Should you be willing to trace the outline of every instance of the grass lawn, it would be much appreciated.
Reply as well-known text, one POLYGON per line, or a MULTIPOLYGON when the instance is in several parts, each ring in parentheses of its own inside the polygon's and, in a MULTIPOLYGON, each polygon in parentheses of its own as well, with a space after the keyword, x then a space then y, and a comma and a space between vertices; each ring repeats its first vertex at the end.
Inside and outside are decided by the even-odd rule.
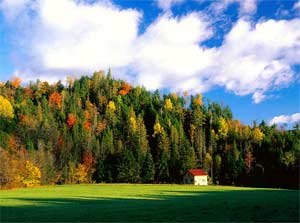
POLYGON ((23 222, 27 221, 32 222, 81 222, 110 221, 135 222, 145 221, 154 222, 161 221, 165 222, 212 221, 233 221, 237 222, 244 221, 261 221, 299 222, 299 191, 295 190, 287 190, 267 189, 215 186, 160 185, 109 184, 94 184, 92 185, 72 185, 54 186, 26 189, 4 190, 0 191, 1 218, 1 222, 23 222))

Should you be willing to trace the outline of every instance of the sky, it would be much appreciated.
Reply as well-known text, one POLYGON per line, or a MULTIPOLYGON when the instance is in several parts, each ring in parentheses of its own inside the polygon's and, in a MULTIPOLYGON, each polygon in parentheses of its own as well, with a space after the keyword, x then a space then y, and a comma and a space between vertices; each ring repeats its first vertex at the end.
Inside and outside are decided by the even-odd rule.
POLYGON ((151 91, 158 89, 164 92, 180 92, 187 91, 191 94, 201 93, 206 100, 215 101, 231 107, 235 118, 247 124, 264 120, 270 124, 286 125, 291 126, 300 120, 300 2, 296 0, 93 0, 0 0, 0 81, 4 82, 16 76, 20 77, 24 83, 38 79, 52 83, 58 80, 65 80, 66 76, 92 75, 94 71, 111 69, 114 77, 122 79, 136 86, 140 85, 151 91))

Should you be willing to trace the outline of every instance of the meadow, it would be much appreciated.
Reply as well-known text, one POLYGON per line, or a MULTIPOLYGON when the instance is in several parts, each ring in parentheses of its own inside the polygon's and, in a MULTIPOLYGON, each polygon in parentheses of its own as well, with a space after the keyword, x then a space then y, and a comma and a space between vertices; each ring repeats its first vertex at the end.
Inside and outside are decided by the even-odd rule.
POLYGON ((118 184, 91 184, 89 185, 68 185, 54 186, 8 190, 1 190, 0 204, 1 206, 1 222, 94 222, 98 221, 113 222, 119 221, 126 222, 138 222, 142 221, 155 222, 187 222, 232 221, 236 222, 257 221, 261 221, 299 222, 299 190, 293 190, 248 188, 225 186, 202 186, 204 187, 185 185, 152 185, 118 184))

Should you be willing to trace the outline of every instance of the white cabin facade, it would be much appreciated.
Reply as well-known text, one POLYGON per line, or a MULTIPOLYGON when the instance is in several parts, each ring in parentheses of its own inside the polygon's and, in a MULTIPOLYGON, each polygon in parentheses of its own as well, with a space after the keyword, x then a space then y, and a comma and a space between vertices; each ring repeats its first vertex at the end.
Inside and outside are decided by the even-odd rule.
POLYGON ((208 185, 208 181, 207 177, 208 177, 207 173, 201 169, 190 169, 192 170, 188 170, 186 174, 184 175, 183 179, 183 183, 186 184, 203 185, 208 185))

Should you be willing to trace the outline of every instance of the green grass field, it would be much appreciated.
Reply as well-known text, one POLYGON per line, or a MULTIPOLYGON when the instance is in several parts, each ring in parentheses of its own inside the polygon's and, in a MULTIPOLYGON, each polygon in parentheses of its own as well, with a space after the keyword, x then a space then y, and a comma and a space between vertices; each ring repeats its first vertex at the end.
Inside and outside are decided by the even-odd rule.
POLYGON ((23 222, 27 221, 32 222, 80 222, 111 221, 134 222, 146 221, 155 222, 160 221, 164 222, 211 221, 261 221, 299 222, 299 191, 295 190, 288 190, 266 189, 214 186, 206 186, 206 187, 179 185, 144 185, 122 184, 94 184, 92 185, 74 185, 54 186, 26 189, 4 190, 0 191, 1 195, 0 201, 1 209, 1 222, 23 222))

